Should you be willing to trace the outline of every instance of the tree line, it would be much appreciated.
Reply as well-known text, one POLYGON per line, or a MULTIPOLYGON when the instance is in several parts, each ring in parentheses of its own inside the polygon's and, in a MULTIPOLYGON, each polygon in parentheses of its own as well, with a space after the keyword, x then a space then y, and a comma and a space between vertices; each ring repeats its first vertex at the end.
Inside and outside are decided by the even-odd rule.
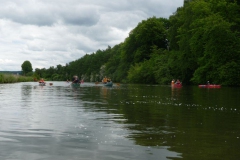
POLYGON ((74 74, 87 81, 93 82, 100 81, 106 76, 111 78, 115 82, 127 83, 162 84, 169 84, 172 79, 179 79, 185 84, 202 84, 207 82, 231 86, 238 86, 238 80, 240 80, 240 43, 239 39, 240 21, 240 5, 238 1, 232 0, 192 0, 176 10, 168 19, 162 18, 152 17, 142 21, 130 32, 128 37, 123 42, 112 47, 108 46, 105 50, 98 50, 95 52, 84 56, 63 66, 62 65, 52 66, 48 69, 42 68, 43 69, 36 68, 34 74, 37 78, 42 77, 51 80, 64 80, 71 79, 74 74))

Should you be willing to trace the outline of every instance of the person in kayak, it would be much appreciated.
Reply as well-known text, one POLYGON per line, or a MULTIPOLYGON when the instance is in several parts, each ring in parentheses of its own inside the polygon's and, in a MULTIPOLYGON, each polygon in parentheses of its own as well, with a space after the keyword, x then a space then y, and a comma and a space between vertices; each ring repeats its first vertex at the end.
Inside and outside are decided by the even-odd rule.
POLYGON ((181 84, 181 83, 179 79, 178 78, 175 84, 181 84))
POLYGON ((45 83, 44 79, 42 77, 39 81, 39 83, 45 83))
POLYGON ((72 81, 72 83, 79 83, 79 79, 78 76, 73 76, 72 81))

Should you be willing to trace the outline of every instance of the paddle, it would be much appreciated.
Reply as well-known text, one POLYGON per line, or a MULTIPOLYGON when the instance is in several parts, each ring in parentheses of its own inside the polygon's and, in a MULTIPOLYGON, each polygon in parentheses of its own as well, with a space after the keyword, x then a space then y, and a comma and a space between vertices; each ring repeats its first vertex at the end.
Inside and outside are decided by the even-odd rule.
POLYGON ((68 87, 73 84, 73 83, 75 80, 69 84, 68 87))

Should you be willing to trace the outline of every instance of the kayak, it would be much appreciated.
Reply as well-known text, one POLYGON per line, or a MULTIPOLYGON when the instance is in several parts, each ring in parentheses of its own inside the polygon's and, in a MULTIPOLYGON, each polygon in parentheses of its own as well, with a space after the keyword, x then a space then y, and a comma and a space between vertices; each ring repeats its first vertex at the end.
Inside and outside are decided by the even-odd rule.
POLYGON ((177 88, 181 88, 182 86, 181 82, 180 84, 171 84, 172 87, 177 88))
POLYGON ((107 82, 102 85, 106 86, 110 86, 109 87, 113 86, 113 82, 111 81, 112 82, 107 82))
POLYGON ((80 83, 72 83, 71 86, 74 87, 80 87, 80 83))
POLYGON ((201 88, 221 88, 221 85, 209 84, 211 85, 198 85, 200 89, 201 88))
POLYGON ((39 82, 39 86, 45 86, 47 84, 43 82, 39 82))

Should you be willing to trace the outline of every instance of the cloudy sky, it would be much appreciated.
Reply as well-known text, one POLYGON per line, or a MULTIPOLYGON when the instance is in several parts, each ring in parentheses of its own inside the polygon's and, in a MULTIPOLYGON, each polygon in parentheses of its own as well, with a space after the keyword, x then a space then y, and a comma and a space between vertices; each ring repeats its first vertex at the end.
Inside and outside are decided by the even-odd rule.
POLYGON ((0 0, 0 71, 19 71, 23 62, 28 59, 31 63, 33 68, 48 68, 59 64, 63 65, 80 58, 87 53, 91 54, 99 49, 103 50, 110 46, 112 47, 124 41, 130 31, 141 21, 154 16, 167 18, 175 12, 177 8, 183 6, 183 0, 0 0))

